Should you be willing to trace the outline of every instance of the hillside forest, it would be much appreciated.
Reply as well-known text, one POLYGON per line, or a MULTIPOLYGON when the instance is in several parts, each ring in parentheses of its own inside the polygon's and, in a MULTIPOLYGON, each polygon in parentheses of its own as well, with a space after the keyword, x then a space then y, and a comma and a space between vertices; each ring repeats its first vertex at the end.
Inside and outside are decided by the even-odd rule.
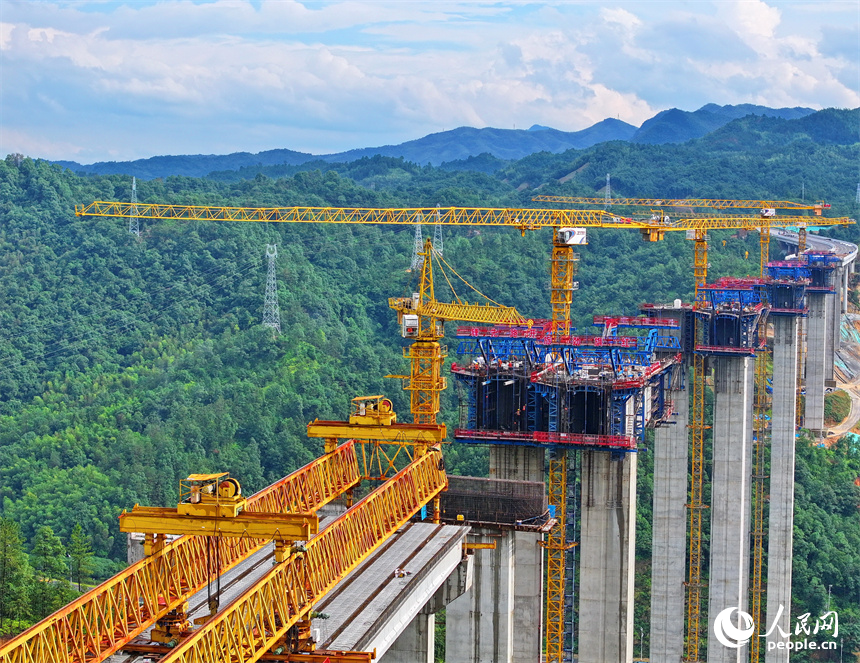
MULTIPOLYGON (((124 566, 127 542, 118 529, 118 512, 134 505, 175 505, 178 481, 193 472, 231 471, 249 495, 321 454, 321 442, 305 438, 305 425, 314 418, 343 419, 354 395, 387 394, 405 419, 410 408, 398 381, 383 376, 409 372, 401 351, 403 342, 386 298, 411 294, 417 275, 409 272, 413 227, 195 222, 144 222, 139 240, 121 219, 77 218, 73 205, 98 200, 129 200, 132 175, 81 175, 37 159, 11 154, 0 166, 0 636, 18 632, 124 566), (281 335, 261 326, 268 244, 276 244, 281 335)), ((480 169, 448 169, 377 156, 347 163, 256 167, 199 178, 175 177, 137 182, 140 202, 265 206, 437 206, 532 207, 534 193, 601 196, 609 172, 615 196, 743 198, 829 201, 832 215, 856 216, 860 112, 830 109, 796 120, 750 117, 735 120, 700 139, 678 144, 653 145, 614 141, 559 154, 539 153, 513 162, 475 156, 480 169)), ((860 448, 847 439, 828 449, 798 438, 793 614, 821 614, 828 602, 838 612, 845 651, 860 651, 860 448)), ((645 243, 636 231, 594 230, 583 248, 572 314, 576 328, 589 331, 592 314, 635 314, 640 303, 692 299, 692 250, 682 233, 669 233, 663 242, 645 243)), ((534 317, 549 317, 549 232, 477 228, 444 229, 444 258, 487 296, 534 317)), ((651 462, 646 443, 640 457, 637 538, 637 625, 648 634, 651 462)), ((709 276, 758 274, 759 236, 726 231, 712 233, 709 276)), ((448 445, 445 450, 449 472, 486 476, 487 450, 448 445)), ((455 394, 443 394, 443 418, 451 427, 458 419, 455 394)), ((860 228, 852 226, 822 231, 860 244, 860 228)))

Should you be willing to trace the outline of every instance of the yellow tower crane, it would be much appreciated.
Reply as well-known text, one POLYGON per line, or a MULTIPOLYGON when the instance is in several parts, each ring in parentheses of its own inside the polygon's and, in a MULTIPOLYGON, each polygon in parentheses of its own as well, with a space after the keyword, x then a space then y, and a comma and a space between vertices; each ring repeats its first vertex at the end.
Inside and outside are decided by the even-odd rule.
MULTIPOLYGON (((646 241, 660 241, 666 232, 683 231, 695 241, 694 272, 697 295, 707 276, 707 230, 712 229, 745 229, 761 231, 762 256, 766 255, 770 227, 806 227, 811 218, 804 216, 778 216, 763 205, 774 201, 744 201, 753 205, 703 205, 718 208, 740 208, 761 207, 761 214, 671 219, 661 213, 642 219, 625 218, 599 210, 519 209, 497 208, 370 208, 282 207, 266 208, 149 204, 97 201, 88 205, 76 205, 76 216, 127 217, 136 216, 140 219, 352 224, 413 225, 415 220, 435 215, 437 224, 449 226, 477 225, 515 228, 523 233, 545 227, 554 228, 551 279, 553 328, 558 336, 569 329, 571 296, 575 264, 572 243, 560 237, 560 231, 587 228, 618 228, 639 230, 646 241)), ((694 365, 694 405, 690 424, 694 440, 698 436, 700 444, 692 449, 690 573, 688 608, 688 660, 698 661, 699 604, 701 581, 701 490, 704 462, 702 439, 704 408, 704 368, 694 365), (698 402, 696 398, 696 384, 701 386, 698 402)), ((414 376, 421 378, 414 383, 413 393, 422 392, 412 400, 422 399, 418 416, 430 416, 445 382, 423 368, 441 362, 441 356, 424 357, 409 355, 414 376)), ((547 634, 563 631, 563 603, 558 601, 559 607, 547 612, 547 634)), ((553 470, 550 474, 549 495, 565 495, 560 480, 567 472, 553 470)), ((845 225, 855 222, 847 217, 829 218, 821 216, 814 220, 816 226, 845 225)), ((547 661, 560 663, 562 654, 559 639, 552 635, 552 651, 547 651, 547 661)), ((564 564, 552 582, 557 586, 564 586, 564 564)), ((791 204, 790 210, 810 209, 791 204)), ((637 199, 653 205, 657 200, 637 199)))
POLYGON ((441 256, 434 251, 429 238, 425 243, 423 252, 419 254, 423 259, 417 291, 411 297, 389 298, 389 307, 397 311, 402 337, 412 340, 412 344, 404 350, 404 356, 410 360, 410 376, 399 376, 405 379, 404 389, 410 392, 411 410, 415 424, 435 424, 440 407, 440 395, 448 383, 441 374, 442 365, 446 354, 439 341, 444 337, 444 321, 457 321, 490 324, 525 325, 528 321, 514 308, 501 305, 482 295, 489 303, 485 304, 467 302, 460 300, 450 303, 438 302, 435 297, 433 274, 433 264, 436 259, 450 268, 441 256))

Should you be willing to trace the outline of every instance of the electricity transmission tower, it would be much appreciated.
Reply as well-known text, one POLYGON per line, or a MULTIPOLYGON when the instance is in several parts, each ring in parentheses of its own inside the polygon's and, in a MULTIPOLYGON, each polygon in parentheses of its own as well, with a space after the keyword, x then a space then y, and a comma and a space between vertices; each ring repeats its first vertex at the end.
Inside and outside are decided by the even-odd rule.
MULTIPOLYGON (((423 215, 419 213, 416 216, 415 229, 412 258, 409 271, 416 271, 421 269, 423 265, 423 255, 424 246, 422 226, 423 215)), ((443 251, 443 243, 440 206, 437 204, 436 220, 432 243, 435 254, 442 255, 443 251)))
POLYGON ((263 326, 272 328, 279 334, 281 331, 281 327, 279 306, 277 292, 276 269, 277 245, 267 245, 266 250, 266 255, 268 262, 268 266, 263 316, 263 326))
POLYGON ((435 253, 441 256, 443 253, 443 241, 442 236, 441 213, 437 204, 436 220, 437 220, 434 230, 433 246, 435 253))
POLYGON ((140 236, 139 220, 137 214, 137 204, 138 202, 136 188, 136 178, 133 176, 131 201, 132 209, 132 214, 129 218, 129 232, 139 238, 140 236))
POLYGON ((605 199, 605 205, 609 207, 611 199, 610 176, 610 173, 607 173, 606 176, 605 199))
POLYGON ((414 239, 413 246, 413 252, 410 267, 410 271, 415 271, 420 270, 423 265, 423 241, 422 228, 421 224, 423 219, 421 214, 418 214, 416 218, 414 239))

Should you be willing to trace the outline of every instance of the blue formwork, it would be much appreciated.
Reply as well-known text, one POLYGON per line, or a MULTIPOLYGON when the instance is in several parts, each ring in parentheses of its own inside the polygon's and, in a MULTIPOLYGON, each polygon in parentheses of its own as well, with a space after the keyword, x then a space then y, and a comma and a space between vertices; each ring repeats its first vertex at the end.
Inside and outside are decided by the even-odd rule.
POLYGON ((472 430, 477 429, 477 376, 468 374, 455 373, 454 376, 460 386, 459 394, 462 402, 463 394, 465 394, 466 410, 466 421, 461 423, 461 427, 465 422, 465 428, 472 430))

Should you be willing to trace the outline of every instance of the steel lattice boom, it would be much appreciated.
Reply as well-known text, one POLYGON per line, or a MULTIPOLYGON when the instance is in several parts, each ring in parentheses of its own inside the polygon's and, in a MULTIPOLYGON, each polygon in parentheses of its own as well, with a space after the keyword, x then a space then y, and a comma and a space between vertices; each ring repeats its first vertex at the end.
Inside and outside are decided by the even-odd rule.
MULTIPOLYGON (((184 536, 167 545, 160 551, 136 563, 0 647, 0 662, 5 663, 89 663, 105 659, 206 585, 209 579, 206 537, 184 536)), ((252 512, 287 513, 315 511, 359 482, 359 468, 354 441, 350 441, 259 492, 248 499, 247 509, 252 512)), ((242 538, 221 547, 221 572, 226 571, 262 547, 266 541, 242 538)))
POLYGON ((176 205, 95 201, 88 205, 76 205, 75 212, 77 216, 92 216, 129 218, 133 215, 143 219, 311 223, 350 224, 413 225, 417 219, 434 213, 439 224, 456 226, 477 225, 513 227, 522 231, 539 229, 545 227, 593 227, 639 229, 649 238, 662 239, 662 232, 675 231, 718 229, 757 229, 763 226, 778 227, 798 227, 812 223, 817 226, 852 224, 853 220, 843 217, 815 217, 776 216, 770 217, 748 216, 701 217, 669 220, 665 217, 647 220, 620 217, 601 210, 580 210, 493 208, 400 208, 396 209, 370 208, 282 207, 266 208, 176 205))
POLYGON ((439 450, 435 449, 417 459, 342 515, 307 543, 304 551, 292 554, 286 561, 276 566, 252 587, 191 636, 179 644, 161 663, 253 663, 277 644, 290 628, 308 615, 313 605, 415 514, 448 486, 439 450))
POLYGON ((771 209, 806 210, 815 210, 819 215, 822 209, 826 209, 831 206, 826 203, 811 203, 787 201, 759 200, 737 200, 694 198, 676 199, 618 198, 574 197, 570 196, 547 195, 538 195, 531 199, 536 202, 549 202, 573 204, 606 205, 607 203, 617 205, 657 207, 683 207, 727 209, 754 209, 758 208, 771 209))

